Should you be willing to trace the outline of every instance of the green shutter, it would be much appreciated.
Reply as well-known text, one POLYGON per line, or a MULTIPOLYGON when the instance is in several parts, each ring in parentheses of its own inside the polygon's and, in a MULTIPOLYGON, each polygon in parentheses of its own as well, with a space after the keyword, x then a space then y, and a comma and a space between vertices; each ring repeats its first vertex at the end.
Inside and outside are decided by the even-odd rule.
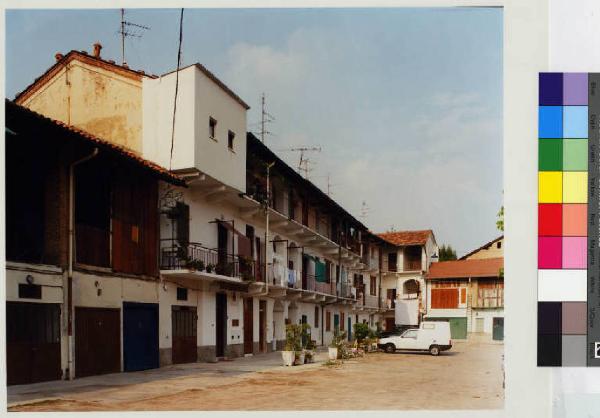
POLYGON ((326 267, 325 263, 323 263, 317 260, 315 260, 315 271, 316 281, 319 282, 326 282, 326 278, 325 271, 326 267))

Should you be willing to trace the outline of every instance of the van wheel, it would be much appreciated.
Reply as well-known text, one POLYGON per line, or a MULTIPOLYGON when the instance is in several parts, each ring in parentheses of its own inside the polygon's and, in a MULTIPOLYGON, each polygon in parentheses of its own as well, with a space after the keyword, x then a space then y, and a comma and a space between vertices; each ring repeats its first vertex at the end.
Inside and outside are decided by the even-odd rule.
POLYGON ((429 350, 430 354, 434 356, 438 356, 440 352, 440 350, 438 346, 434 345, 432 345, 429 350))
POLYGON ((396 349, 394 344, 390 343, 389 343, 385 345, 385 352, 388 353, 395 353, 396 349))

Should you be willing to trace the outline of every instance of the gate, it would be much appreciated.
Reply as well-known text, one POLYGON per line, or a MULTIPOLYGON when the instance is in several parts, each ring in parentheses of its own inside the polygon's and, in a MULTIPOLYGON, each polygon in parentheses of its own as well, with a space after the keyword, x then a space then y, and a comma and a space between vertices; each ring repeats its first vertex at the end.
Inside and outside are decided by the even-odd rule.
POLYGON ((119 372, 121 368, 120 345, 120 309, 88 308, 76 307, 75 312, 75 376, 80 377, 119 372))

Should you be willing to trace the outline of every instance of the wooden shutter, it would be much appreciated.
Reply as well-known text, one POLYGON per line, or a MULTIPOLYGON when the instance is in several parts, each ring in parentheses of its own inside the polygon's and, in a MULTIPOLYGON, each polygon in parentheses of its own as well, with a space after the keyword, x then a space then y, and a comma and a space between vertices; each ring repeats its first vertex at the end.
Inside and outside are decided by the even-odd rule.
POLYGON ((462 304, 466 303, 466 288, 461 288, 460 291, 460 303, 462 304))
POLYGON ((447 289, 441 288, 437 289, 431 289, 431 309, 454 309, 458 308, 458 295, 459 297, 458 289, 454 288, 447 289))
POLYGON ((330 331, 331 329, 331 315, 330 311, 326 311, 326 331, 330 331))

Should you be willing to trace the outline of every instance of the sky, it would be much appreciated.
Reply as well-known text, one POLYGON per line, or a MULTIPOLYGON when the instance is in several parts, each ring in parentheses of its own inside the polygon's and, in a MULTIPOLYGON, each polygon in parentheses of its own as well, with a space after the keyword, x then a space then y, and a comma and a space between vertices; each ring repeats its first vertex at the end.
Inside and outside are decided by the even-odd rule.
MULTIPOLYGON (((248 131, 259 131, 261 93, 265 93, 268 112, 276 119, 268 125, 267 145, 294 168, 298 165, 299 154, 288 149, 301 146, 320 147, 322 151, 309 153, 311 171, 308 178, 331 196, 373 231, 432 229, 439 245, 450 244, 461 256, 498 236, 496 217, 503 200, 502 142, 502 9, 470 8, 424 9, 393 8, 364 9, 184 9, 182 64, 202 63, 252 107, 248 114, 248 131)), ((11 99, 54 63, 54 54, 71 50, 91 50, 96 40, 103 44, 102 58, 121 61, 120 10, 20 10, 6 10, 6 97, 11 99)), ((126 61, 130 67, 159 75, 176 68, 180 9, 126 9, 126 20, 149 27, 140 38, 126 39, 126 61)))

